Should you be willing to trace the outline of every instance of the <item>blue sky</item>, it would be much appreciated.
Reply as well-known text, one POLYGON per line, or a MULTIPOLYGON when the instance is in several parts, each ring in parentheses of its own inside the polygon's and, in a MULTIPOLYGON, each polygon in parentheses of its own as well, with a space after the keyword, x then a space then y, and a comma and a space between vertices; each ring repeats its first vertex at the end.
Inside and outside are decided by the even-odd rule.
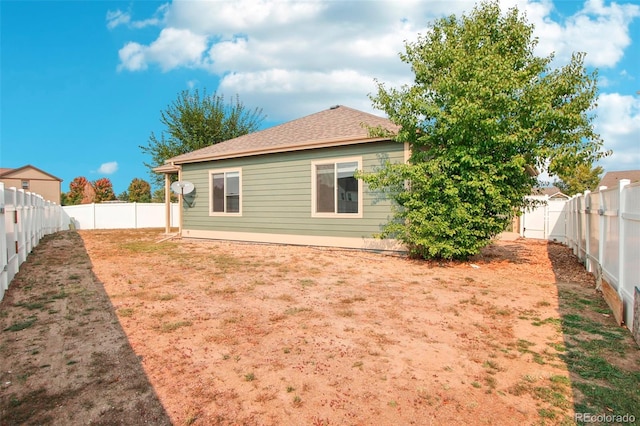
MULTIPOLYGON (((267 116, 266 127, 341 104, 374 113, 367 95, 375 91, 374 78, 393 86, 411 82, 411 73, 398 57, 405 40, 414 40, 434 18, 467 12, 474 6, 470 1, 257 1, 214 2, 206 1, 0 1, 0 9, 0 167, 17 168, 29 163, 63 179, 63 192, 77 175, 93 181, 104 176, 112 180, 116 194, 126 190, 133 177, 149 180, 148 170, 142 163, 149 160, 138 147, 146 144, 151 132, 161 133, 160 114, 183 89, 198 88, 232 97, 237 93, 247 107, 261 107, 267 116)), ((584 51, 589 69, 598 68, 600 96, 595 127, 614 154, 601 162, 606 170, 640 169, 640 43, 640 1, 503 0, 503 7, 517 6, 535 26, 539 43, 535 52, 543 56, 555 51, 557 65, 565 64, 573 51, 584 51)))

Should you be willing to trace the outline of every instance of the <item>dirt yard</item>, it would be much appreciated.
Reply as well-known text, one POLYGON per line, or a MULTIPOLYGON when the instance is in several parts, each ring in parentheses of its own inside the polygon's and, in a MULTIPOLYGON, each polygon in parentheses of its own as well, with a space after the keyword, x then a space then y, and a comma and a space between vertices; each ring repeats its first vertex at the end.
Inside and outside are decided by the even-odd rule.
POLYGON ((0 306, 0 424, 43 424, 310 425, 485 424, 510 425, 572 423, 575 393, 571 388, 572 378, 562 357, 565 341, 560 325, 559 291, 595 296, 594 282, 565 246, 532 241, 498 242, 470 262, 436 263, 362 251, 188 240, 164 241, 159 230, 63 232, 46 237, 28 258, 0 306))

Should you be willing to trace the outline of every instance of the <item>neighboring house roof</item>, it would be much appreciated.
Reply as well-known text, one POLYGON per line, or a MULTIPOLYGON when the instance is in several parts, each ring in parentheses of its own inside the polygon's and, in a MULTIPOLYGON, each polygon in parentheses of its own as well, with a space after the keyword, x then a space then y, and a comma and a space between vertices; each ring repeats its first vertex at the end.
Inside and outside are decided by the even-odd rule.
POLYGON ((11 177, 19 178, 19 176, 14 176, 19 174, 23 171, 27 169, 31 169, 43 174, 49 177, 53 180, 56 180, 62 182, 62 179, 52 175, 38 168, 31 165, 26 165, 19 168, 14 169, 8 168, 0 168, 0 178, 13 178, 11 177))
POLYGON ((614 171, 605 173, 598 186, 605 186, 608 188, 613 188, 618 187, 619 180, 623 179, 627 179, 631 181, 631 183, 635 182, 640 181, 640 170, 629 170, 625 171, 614 171))
POLYGON ((397 133, 400 128, 387 119, 347 107, 338 105, 326 110, 260 131, 248 134, 216 144, 166 160, 164 165, 153 170, 160 172, 167 172, 171 170, 171 164, 177 164, 197 162, 262 154, 293 151, 307 149, 370 142, 390 139, 383 137, 371 137, 368 127, 381 127, 393 133, 397 133))
POLYGON ((550 187, 538 187, 533 189, 532 195, 547 195, 551 198, 571 198, 565 194, 558 188, 554 186, 550 187))

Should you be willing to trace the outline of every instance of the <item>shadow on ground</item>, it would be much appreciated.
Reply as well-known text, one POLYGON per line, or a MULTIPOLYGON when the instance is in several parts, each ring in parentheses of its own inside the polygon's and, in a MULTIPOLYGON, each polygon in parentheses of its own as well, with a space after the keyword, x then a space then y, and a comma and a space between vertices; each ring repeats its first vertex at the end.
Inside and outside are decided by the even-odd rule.
POLYGON ((564 346, 560 356, 569 369, 576 424, 633 424, 640 419, 640 351, 627 328, 617 325, 610 309, 596 288, 595 280, 592 274, 588 273, 569 248, 560 244, 548 243, 548 253, 556 279, 558 294, 560 321, 559 325, 563 335, 564 346))
POLYGON ((140 360, 130 345, 101 282, 96 278, 82 239, 75 231, 65 231, 44 237, 22 266, 0 305, 0 425, 35 424, 68 425, 90 424, 99 425, 125 424, 129 425, 144 424, 164 425, 172 423, 149 381, 140 360))

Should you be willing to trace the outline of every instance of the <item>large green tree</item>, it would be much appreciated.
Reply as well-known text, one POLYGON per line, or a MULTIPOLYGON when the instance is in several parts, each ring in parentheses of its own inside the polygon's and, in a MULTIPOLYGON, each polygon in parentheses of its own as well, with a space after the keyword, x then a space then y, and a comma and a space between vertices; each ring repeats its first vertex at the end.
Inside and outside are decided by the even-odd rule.
MULTIPOLYGON (((166 127, 162 131, 159 138, 152 132, 146 146, 139 146, 143 153, 150 155, 152 161, 143 163, 150 169, 162 165, 167 159, 246 134, 258 130, 265 117, 261 108, 247 109, 237 96, 230 101, 226 103, 223 95, 216 94, 208 95, 205 89, 202 94, 196 89, 192 91, 185 90, 180 93, 177 98, 161 112, 160 122, 166 127)), ((163 186, 163 176, 150 171, 153 182, 158 186, 163 186)))
POLYGON ((466 258, 479 252, 494 236, 503 231, 536 183, 534 169, 548 165, 549 174, 566 173, 585 161, 591 164, 602 156, 602 141, 592 128, 592 113, 597 93, 595 73, 588 74, 583 64, 584 54, 574 54, 567 65, 552 69, 553 56, 539 57, 533 54, 537 41, 533 36, 533 29, 515 7, 503 13, 497 1, 480 3, 468 15, 445 17, 434 22, 428 32, 408 44, 400 59, 410 65, 415 76, 414 83, 397 89, 378 84, 378 93, 372 96, 374 106, 386 112, 390 119, 402 127, 395 140, 409 143, 412 150, 409 164, 389 165, 378 173, 363 176, 371 188, 390 191, 398 206, 394 219, 387 224, 380 236, 396 238, 406 243, 413 255, 426 258, 466 258))

